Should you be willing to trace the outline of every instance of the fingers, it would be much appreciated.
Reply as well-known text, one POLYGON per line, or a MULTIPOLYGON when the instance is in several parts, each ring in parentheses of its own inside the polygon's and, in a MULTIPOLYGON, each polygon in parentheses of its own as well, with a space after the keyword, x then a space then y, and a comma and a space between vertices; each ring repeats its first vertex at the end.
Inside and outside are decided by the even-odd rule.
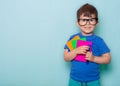
POLYGON ((80 55, 81 54, 86 54, 89 49, 89 47, 87 46, 81 46, 77 48, 77 49, 80 55))
POLYGON ((86 58, 89 58, 90 57, 92 53, 91 52, 87 52, 86 54, 86 58))
POLYGON ((86 54, 88 52, 86 51, 88 50, 85 49, 81 50, 82 55, 83 54, 86 54))
POLYGON ((87 52, 86 55, 86 60, 91 61, 93 61, 95 57, 93 56, 92 52, 87 52))
POLYGON ((81 47, 85 50, 89 50, 89 47, 87 46, 83 46, 81 47))

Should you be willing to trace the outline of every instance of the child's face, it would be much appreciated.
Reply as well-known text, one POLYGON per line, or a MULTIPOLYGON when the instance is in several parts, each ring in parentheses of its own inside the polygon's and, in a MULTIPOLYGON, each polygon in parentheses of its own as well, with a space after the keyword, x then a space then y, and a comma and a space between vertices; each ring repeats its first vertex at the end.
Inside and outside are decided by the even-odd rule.
POLYGON ((83 13, 80 17, 80 18, 77 22, 77 24, 80 28, 83 35, 91 35, 93 32, 97 24, 97 20, 95 16, 96 15, 91 15, 91 17, 84 16, 83 13))

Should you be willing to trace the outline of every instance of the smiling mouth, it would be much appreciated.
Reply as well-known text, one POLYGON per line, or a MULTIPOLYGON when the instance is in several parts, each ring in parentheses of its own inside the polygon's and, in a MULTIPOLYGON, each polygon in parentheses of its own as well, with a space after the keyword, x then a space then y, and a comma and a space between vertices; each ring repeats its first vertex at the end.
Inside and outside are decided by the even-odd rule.
POLYGON ((83 27, 87 30, 91 29, 91 27, 83 27))

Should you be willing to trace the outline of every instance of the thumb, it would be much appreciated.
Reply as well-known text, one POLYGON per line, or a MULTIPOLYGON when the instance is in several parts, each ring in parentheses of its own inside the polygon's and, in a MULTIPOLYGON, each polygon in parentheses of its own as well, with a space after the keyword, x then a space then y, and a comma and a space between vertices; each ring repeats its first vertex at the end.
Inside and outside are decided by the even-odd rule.
POLYGON ((89 52, 86 53, 86 58, 90 57, 89 56, 89 52))

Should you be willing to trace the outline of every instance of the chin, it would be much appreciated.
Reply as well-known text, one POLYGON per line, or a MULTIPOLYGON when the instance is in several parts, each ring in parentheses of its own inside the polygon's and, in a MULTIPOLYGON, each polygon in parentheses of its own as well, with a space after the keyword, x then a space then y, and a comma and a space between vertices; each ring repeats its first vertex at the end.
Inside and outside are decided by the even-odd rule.
POLYGON ((85 32, 86 35, 90 35, 94 32, 85 32))

